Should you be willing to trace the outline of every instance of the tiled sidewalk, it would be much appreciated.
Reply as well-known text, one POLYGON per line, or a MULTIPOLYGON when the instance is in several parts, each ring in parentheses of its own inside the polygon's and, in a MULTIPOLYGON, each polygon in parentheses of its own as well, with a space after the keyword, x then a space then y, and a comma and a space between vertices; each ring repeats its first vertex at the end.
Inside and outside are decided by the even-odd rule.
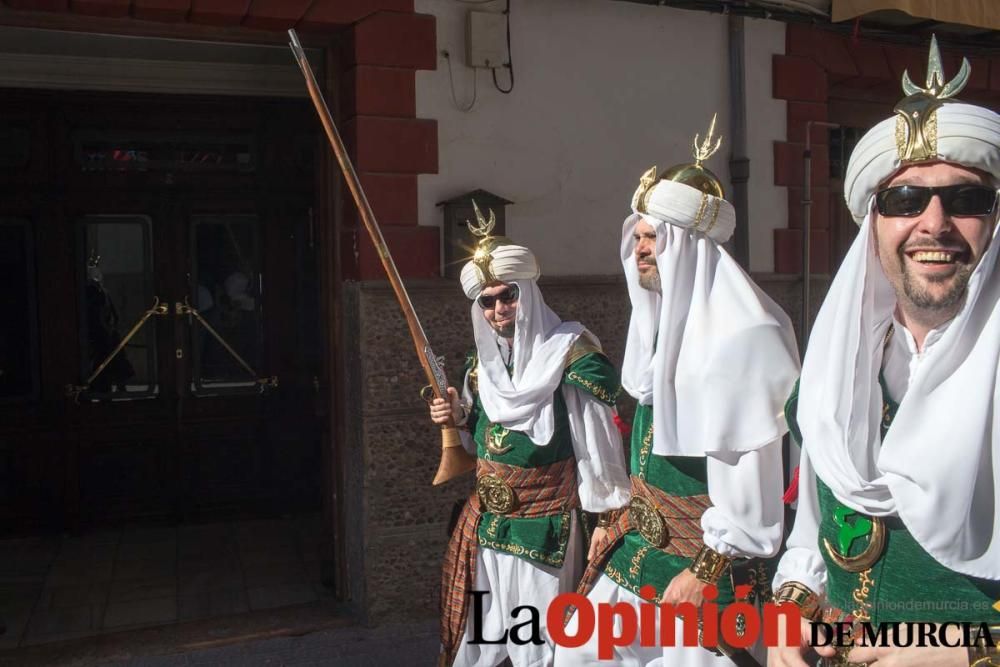
POLYGON ((0 637, 0 650, 139 628, 314 602, 327 594, 320 582, 319 538, 322 532, 318 516, 118 530, 81 536, 41 537, 0 541, 0 615, 8 631, 0 637))

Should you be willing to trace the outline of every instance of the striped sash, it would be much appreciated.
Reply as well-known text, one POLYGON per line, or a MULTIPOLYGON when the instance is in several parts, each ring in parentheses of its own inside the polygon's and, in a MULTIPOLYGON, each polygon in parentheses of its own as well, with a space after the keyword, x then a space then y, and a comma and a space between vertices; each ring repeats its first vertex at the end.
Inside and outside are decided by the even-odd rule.
MULTIPOLYGON (((643 498, 652 505, 666 524, 669 534, 667 542, 661 550, 667 553, 693 559, 703 544, 703 533, 700 523, 701 515, 712 505, 708 495, 674 496, 636 476, 631 476, 632 498, 643 498)), ((591 589, 601 573, 603 565, 616 546, 629 532, 638 530, 633 524, 628 510, 620 510, 614 522, 608 528, 608 538, 599 545, 597 553, 590 562, 576 590, 585 596, 591 589)), ((567 623, 573 611, 570 607, 566 616, 567 623)))
MULTIPOLYGON (((474 491, 466 503, 450 539, 444 561, 442 577, 442 612, 441 629, 442 653, 439 664, 450 665, 454 659, 464 633, 468 613, 468 592, 475 580, 476 548, 478 544, 477 530, 483 512, 478 494, 474 491)), ((511 488, 516 498, 513 509, 504 515, 513 518, 532 518, 557 515, 575 508, 579 505, 576 480, 575 459, 571 457, 546 466, 527 468, 508 465, 479 458, 477 464, 477 479, 487 475, 499 477, 511 488)))

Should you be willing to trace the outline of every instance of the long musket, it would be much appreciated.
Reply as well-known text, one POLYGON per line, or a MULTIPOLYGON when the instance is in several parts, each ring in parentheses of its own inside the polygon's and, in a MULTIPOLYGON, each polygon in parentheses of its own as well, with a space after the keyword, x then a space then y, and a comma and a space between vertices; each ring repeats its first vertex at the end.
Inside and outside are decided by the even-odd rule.
MULTIPOLYGON (((433 352, 396 267, 353 166, 294 29, 290 29, 288 33, 291 40, 290 46, 304 76, 308 91, 360 214, 363 224, 369 233, 406 320, 419 359, 427 378, 434 397, 449 400, 447 392, 448 383, 441 362, 433 352)), ((463 449, 457 427, 450 421, 442 429, 442 445, 441 460, 433 484, 438 485, 474 468, 476 460, 463 449)))

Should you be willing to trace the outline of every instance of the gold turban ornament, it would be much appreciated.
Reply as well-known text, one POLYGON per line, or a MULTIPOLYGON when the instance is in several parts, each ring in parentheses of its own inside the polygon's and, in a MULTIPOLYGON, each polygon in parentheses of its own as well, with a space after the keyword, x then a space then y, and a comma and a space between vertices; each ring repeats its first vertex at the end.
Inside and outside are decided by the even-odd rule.
POLYGON ((702 164, 717 152, 721 145, 723 137, 714 137, 717 114, 713 115, 705 141, 700 141, 700 135, 695 135, 693 143, 693 152, 694 162, 680 164, 667 169, 657 176, 657 169, 655 165, 645 172, 640 180, 640 185, 633 198, 632 206, 637 212, 645 214, 649 212, 648 208, 649 198, 655 185, 660 181, 670 181, 690 186, 703 193, 724 200, 724 189, 718 177, 702 164))
POLYGON ((496 221, 495 213, 490 209, 488 220, 482 213, 475 201, 472 201, 477 223, 467 222, 469 229, 479 240, 469 261, 463 268, 460 277, 464 292, 471 299, 476 298, 483 288, 490 284, 515 280, 537 279, 540 274, 537 260, 528 248, 515 244, 507 237, 492 234, 496 221))
POLYGON ((657 175, 657 167, 653 166, 643 174, 632 200, 632 209, 636 213, 701 233, 719 243, 724 243, 730 238, 735 227, 735 213, 730 203, 726 201, 724 189, 719 178, 703 164, 720 149, 723 137, 714 135, 718 114, 714 114, 704 141, 698 134, 694 137, 693 148, 694 161, 674 166, 657 175))
POLYGON ((479 280, 484 284, 498 282, 492 268, 493 258, 493 252, 498 246, 514 244, 511 240, 503 236, 491 236, 496 224, 495 212, 489 208, 489 220, 485 218, 476 202, 472 200, 475 215, 477 220, 476 224, 466 221, 472 234, 480 238, 473 255, 472 262, 478 272, 479 280))
POLYGON ((930 43, 925 87, 921 88, 913 83, 908 72, 902 75, 902 88, 905 96, 894 108, 894 114, 878 123, 863 135, 852 152, 844 178, 844 196, 854 220, 860 225, 871 210, 871 198, 884 183, 903 167, 935 160, 950 162, 981 170, 996 178, 1000 177, 1000 116, 985 107, 961 102, 954 98, 969 81, 971 68, 967 59, 963 58, 958 74, 948 82, 944 74, 937 40, 933 36, 930 43))
POLYGON ((913 83, 907 71, 903 74, 902 87, 907 96, 896 105, 894 110, 897 115, 895 138, 900 162, 906 164, 938 158, 937 138, 937 110, 945 103, 958 101, 953 99, 967 84, 970 74, 970 66, 967 58, 963 58, 959 73, 946 84, 936 37, 932 35, 925 85, 922 89, 913 83))

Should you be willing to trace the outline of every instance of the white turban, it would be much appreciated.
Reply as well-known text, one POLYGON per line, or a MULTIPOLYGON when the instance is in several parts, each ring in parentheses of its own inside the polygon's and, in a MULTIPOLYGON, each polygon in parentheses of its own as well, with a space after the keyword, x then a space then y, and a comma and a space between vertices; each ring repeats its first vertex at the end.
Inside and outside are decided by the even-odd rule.
POLYGON ((472 299, 471 314, 478 359, 478 386, 481 403, 488 420, 509 429, 525 433, 534 444, 541 446, 549 445, 555 430, 554 396, 561 383, 568 353, 585 330, 579 322, 564 322, 545 302, 536 282, 540 272, 536 259, 530 249, 497 238, 502 244, 491 249, 488 267, 489 277, 518 287, 519 291, 512 344, 513 356, 509 367, 500 349, 504 344, 486 320, 477 298, 487 283, 487 277, 474 261, 468 261, 461 273, 462 287, 468 298, 472 299))
MULTIPOLYGON (((540 275, 540 270, 536 259, 533 253, 526 247, 510 244, 496 246, 492 251, 491 272, 496 279, 506 283, 518 280, 536 280, 540 275)), ((483 274, 474 261, 470 261, 463 267, 460 278, 464 292, 469 299, 476 299, 486 284, 483 274)))
MULTIPOLYGON (((845 180, 845 199, 861 229, 832 283, 812 331, 802 373, 798 413, 805 451, 818 475, 842 504, 872 516, 898 516, 920 545, 944 566, 967 575, 997 580, 1000 575, 1000 395, 1000 287, 996 267, 1000 244, 994 227, 992 242, 970 277, 965 303, 913 374, 885 440, 880 435, 882 396, 878 378, 882 362, 882 343, 898 301, 875 253, 873 198, 878 187, 903 167, 897 143, 897 116, 879 123, 861 139, 852 155, 845 180)), ((1000 116, 986 108, 960 103, 946 103, 937 109, 937 159, 1000 176, 1000 116)))
POLYGON ((660 180, 647 201, 648 214, 635 213, 624 221, 621 254, 632 305, 622 376, 623 387, 642 404, 654 406, 653 451, 659 455, 700 456, 753 451, 782 436, 787 430, 782 407, 798 375, 798 355, 792 326, 787 316, 743 271, 718 243, 732 234, 734 210, 728 202, 681 183, 660 180), (639 283, 633 232, 642 219, 657 231, 655 251, 662 293, 646 290, 639 283))
MULTIPOLYGON (((946 103, 936 110, 937 142, 937 159, 983 170, 995 177, 1000 176, 1000 116, 987 108, 961 103, 946 103)), ((879 123, 862 137, 852 153, 847 170, 844 186, 847 205, 856 222, 860 225, 870 211, 872 197, 880 186, 902 167, 896 140, 898 116, 894 116, 879 123)))
MULTIPOLYGON (((702 233, 709 238, 719 243, 724 243, 731 237, 735 227, 735 210, 729 202, 679 182, 659 180, 644 197, 645 210, 649 216, 678 227, 702 233)), ((634 204, 632 209, 639 213, 634 204)))

